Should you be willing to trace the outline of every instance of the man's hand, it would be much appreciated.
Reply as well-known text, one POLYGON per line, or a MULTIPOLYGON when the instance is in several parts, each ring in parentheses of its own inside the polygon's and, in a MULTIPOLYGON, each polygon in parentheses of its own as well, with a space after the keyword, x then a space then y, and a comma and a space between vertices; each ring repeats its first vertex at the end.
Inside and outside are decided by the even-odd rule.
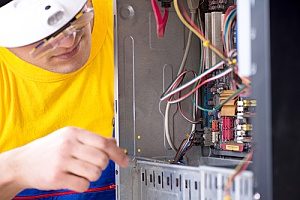
POLYGON ((47 136, 34 141, 18 149, 14 159, 16 164, 14 167, 18 184, 25 188, 33 188, 46 190, 67 189, 79 192, 87 190, 91 181, 95 181, 100 177, 102 172, 107 166, 110 158, 122 167, 127 167, 128 163, 128 159, 123 150, 116 145, 116 141, 113 139, 108 139, 79 128, 71 127, 67 127, 58 130, 47 136))

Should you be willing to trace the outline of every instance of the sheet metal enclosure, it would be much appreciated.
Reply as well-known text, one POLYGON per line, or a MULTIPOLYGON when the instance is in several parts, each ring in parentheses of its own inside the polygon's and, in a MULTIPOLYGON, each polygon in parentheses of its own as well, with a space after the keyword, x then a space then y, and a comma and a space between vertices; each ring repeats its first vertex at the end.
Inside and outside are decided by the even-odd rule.
MULTIPOLYGON (((186 167, 167 164, 165 161, 173 157, 174 153, 167 144, 164 136, 163 117, 159 110, 159 98, 164 90, 171 82, 176 75, 184 51, 187 32, 177 17, 175 11, 171 10, 165 37, 161 39, 156 38, 156 26, 150 1, 115 0, 115 102, 115 132, 120 146, 126 149, 129 155, 133 157, 133 161, 128 169, 116 168, 117 180, 117 199, 126 200, 183 199, 222 199, 222 191, 225 178, 234 171, 227 169, 204 166, 198 167, 186 167), (182 190, 170 189, 165 182, 172 176, 182 176, 180 183, 184 187, 187 179, 188 188, 182 190), (153 175, 152 180, 158 173, 164 173, 164 179, 160 180, 165 183, 165 188, 156 183, 156 186, 146 185, 145 180, 150 181, 150 176, 144 175, 150 171, 153 175), (217 179, 212 179, 216 185, 215 190, 204 189, 205 182, 204 178, 212 172, 217 179), (195 181, 200 186, 195 193, 195 181)), ((235 181, 235 188, 247 188, 247 192, 239 191, 232 191, 233 197, 235 199, 252 199, 253 190, 252 173, 248 171, 235 181), (247 180, 247 183, 239 180, 247 180), (238 195, 244 195, 242 198, 238 195)), ((180 144, 186 133, 190 132, 191 126, 183 120, 180 115, 174 115, 176 110, 172 109, 173 116, 171 121, 170 130, 174 133, 173 137, 177 146, 180 144)), ((199 43, 194 37, 188 61, 187 66, 194 66, 196 71, 199 64, 199 43)), ((200 159, 200 152, 197 148, 193 150, 192 155, 199 160, 196 165, 222 166, 220 160, 208 159, 200 159)), ((237 164, 237 161, 227 160, 223 165, 232 167, 237 164)), ((188 106, 184 105, 186 109, 192 110, 188 106)), ((158 175, 155 180, 158 181, 158 175)))

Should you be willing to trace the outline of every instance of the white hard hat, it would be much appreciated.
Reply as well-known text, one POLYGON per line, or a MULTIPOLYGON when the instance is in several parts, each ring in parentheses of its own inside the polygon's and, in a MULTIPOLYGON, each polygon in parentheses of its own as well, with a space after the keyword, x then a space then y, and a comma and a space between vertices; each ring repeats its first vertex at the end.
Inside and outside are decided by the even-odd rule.
POLYGON ((60 29, 74 18, 79 11, 83 8, 87 1, 88 0, 1 0, 0 6, 2 6, 0 9, 0 46, 7 47, 19 47, 34 43, 47 37, 60 29))

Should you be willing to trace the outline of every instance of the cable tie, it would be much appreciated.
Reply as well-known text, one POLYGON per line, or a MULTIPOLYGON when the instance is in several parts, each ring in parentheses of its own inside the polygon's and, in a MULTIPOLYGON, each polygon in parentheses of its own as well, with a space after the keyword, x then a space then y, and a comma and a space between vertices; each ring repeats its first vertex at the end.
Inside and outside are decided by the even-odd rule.
POLYGON ((210 41, 209 40, 205 40, 204 42, 203 40, 203 46, 205 47, 209 47, 210 45, 210 41))

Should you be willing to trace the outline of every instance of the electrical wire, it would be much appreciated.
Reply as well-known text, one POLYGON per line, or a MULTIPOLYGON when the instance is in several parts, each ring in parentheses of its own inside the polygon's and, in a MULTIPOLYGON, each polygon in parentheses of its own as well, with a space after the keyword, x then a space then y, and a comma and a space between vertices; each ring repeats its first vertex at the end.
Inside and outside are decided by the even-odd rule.
MULTIPOLYGON (((192 32, 193 31, 189 30, 188 38, 182 61, 179 68, 177 75, 177 77, 173 82, 168 88, 165 92, 167 92, 172 89, 175 89, 182 81, 187 71, 184 71, 184 69, 187 59, 190 50, 192 39, 192 32)), ((164 132, 168 143, 171 148, 172 149, 177 152, 177 149, 174 143, 171 138, 169 130, 169 112, 171 104, 167 103, 165 110, 164 121, 164 132)), ((194 21, 195 19, 196 13, 195 11, 191 11, 191 20, 194 21)), ((192 130, 196 129, 195 128, 195 127, 192 123, 192 130)), ((197 112, 196 106, 193 112, 193 113, 197 112)), ((180 113, 183 113, 181 109, 181 106, 180 109, 180 113)))
POLYGON ((169 112, 171 104, 169 103, 167 103, 165 111, 164 124, 164 128, 165 126, 164 130, 166 131, 164 131, 167 141, 173 151, 174 150, 176 153, 177 151, 177 149, 174 143, 171 138, 169 130, 169 112))
POLYGON ((221 61, 221 62, 212 67, 206 71, 190 81, 179 87, 175 89, 170 92, 172 85, 173 87, 174 82, 170 85, 168 89, 163 93, 160 99, 162 101, 163 101, 175 94, 183 90, 188 87, 197 82, 215 70, 223 66, 224 62, 225 61, 221 61))
POLYGON ((226 99, 220 103, 220 104, 215 107, 216 110, 218 110, 226 104, 226 103, 234 98, 243 92, 247 87, 246 85, 242 85, 241 88, 239 88, 236 92, 231 95, 226 99))
MULTIPOLYGON (((200 57, 200 64, 199 73, 197 74, 201 74, 203 71, 204 67, 203 67, 205 64, 205 54, 204 47, 202 42, 200 42, 200 52, 201 50, 200 57)), ((201 12, 199 8, 197 12, 198 17, 198 21, 196 22, 198 22, 200 31, 203 32, 203 27, 201 17, 201 12)))
POLYGON ((151 0, 152 7, 156 21, 157 31, 157 37, 160 38, 164 37, 165 30, 168 19, 169 13, 168 8, 165 8, 164 10, 164 14, 163 16, 161 15, 159 7, 157 3, 157 0, 151 0))
POLYGON ((199 28, 190 18, 187 14, 185 10, 183 8, 183 16, 182 14, 179 7, 178 0, 174 0, 174 4, 175 10, 179 18, 186 27, 190 30, 203 42, 203 46, 209 48, 224 61, 228 61, 228 57, 227 59, 224 54, 210 43, 210 41, 206 39, 204 35, 199 28))
MULTIPOLYGON (((170 135, 169 128, 169 112, 171 104, 175 104, 178 103, 178 107, 181 114, 184 118, 192 124, 192 130, 195 130, 195 123, 199 123, 200 121, 196 119, 196 113, 198 109, 209 112, 214 112, 218 110, 225 104, 230 100, 239 94, 246 88, 243 86, 239 89, 232 95, 218 105, 212 109, 207 109, 202 107, 198 105, 198 100, 195 95, 198 95, 198 91, 203 85, 207 83, 218 79, 228 74, 233 71, 233 67, 231 67, 221 73, 214 76, 203 81, 204 78, 211 73, 225 64, 235 64, 231 58, 226 57, 222 52, 209 43, 211 42, 204 37, 200 14, 198 12, 199 28, 195 23, 195 14, 191 13, 191 17, 188 16, 184 8, 182 8, 182 12, 177 0, 174 0, 174 6, 177 14, 179 18, 182 22, 189 30, 189 34, 185 51, 176 78, 162 95, 159 102, 167 100, 164 118, 165 136, 170 146, 174 151, 178 151, 170 135), (190 81, 182 85, 181 84, 183 80, 185 75, 189 71, 183 70, 189 53, 192 37, 192 33, 196 34, 197 37, 202 41, 201 46, 201 58, 199 71, 199 75, 190 81), (209 48, 216 54, 224 60, 206 71, 202 73, 204 60, 203 58, 205 52, 203 47, 209 48), (193 104, 197 109, 193 110, 193 116, 194 120, 188 119, 182 111, 181 102, 193 94, 194 94, 196 99, 192 98, 193 104), (182 96, 180 92, 193 84, 195 85, 192 90, 186 94, 182 96), (178 94, 178 98, 173 97, 178 94)), ((226 26, 226 36, 224 39, 228 38, 233 23, 233 14, 229 13, 230 15, 228 19, 229 20, 226 26)), ((224 40, 227 45, 231 45, 230 44, 229 40, 224 40)))
POLYGON ((223 35, 222 39, 223 41, 225 51, 226 49, 226 54, 228 57, 228 53, 233 47, 232 42, 233 38, 232 35, 234 31, 234 29, 236 22, 237 11, 236 10, 236 6, 230 6, 225 13, 223 24, 223 35))
MULTIPOLYGON (((236 92, 231 95, 226 99, 223 101, 218 105, 211 109, 204 108, 198 105, 197 106, 198 109, 206 112, 216 112, 223 107, 226 103, 242 93, 247 87, 248 86, 243 85, 237 90, 236 91, 236 92)), ((195 104, 194 100, 193 103, 195 104)))
MULTIPOLYGON (((177 152, 177 149, 174 143, 171 138, 169 130, 169 112, 171 104, 167 103, 165 110, 164 119, 164 133, 168 143, 172 150, 175 150, 173 151, 177 152)), ((184 70, 182 73, 177 76, 177 77, 166 91, 174 89, 180 85, 183 80, 184 76, 189 72, 193 72, 191 71, 184 70)), ((171 96, 170 99, 172 98, 171 96)))
MULTIPOLYGON (((197 121, 196 119, 196 115, 193 116, 194 119, 192 120, 187 117, 183 111, 182 108, 181 102, 179 102, 178 105, 179 111, 182 116, 184 119, 192 124, 197 124, 201 122, 202 120, 202 118, 199 118, 197 121)), ((196 104, 197 106, 197 102, 195 105, 193 105, 197 110, 196 104)), ((195 94, 196 97, 198 94, 198 90, 195 94)))
POLYGON ((230 73, 234 69, 230 68, 221 73, 215 76, 204 81, 199 84, 193 89, 189 92, 183 96, 177 99, 171 100, 167 101, 172 104, 179 103, 181 101, 182 101, 198 90, 205 84, 214 80, 216 80, 230 73))
MULTIPOLYGON (((178 71, 177 76, 182 72, 185 66, 187 59, 190 49, 192 40, 192 34, 193 34, 191 30, 189 30, 187 42, 183 58, 182 57, 182 61, 178 71)), ((191 19, 194 20, 195 18, 195 14, 196 14, 195 12, 191 12, 191 19)))
POLYGON ((251 160, 252 160, 253 152, 251 151, 252 152, 248 153, 242 161, 236 167, 233 174, 227 179, 227 183, 225 184, 224 189, 225 194, 224 196, 224 200, 228 200, 231 199, 230 190, 233 184, 235 177, 237 176, 247 169, 248 165, 249 165, 251 160))

